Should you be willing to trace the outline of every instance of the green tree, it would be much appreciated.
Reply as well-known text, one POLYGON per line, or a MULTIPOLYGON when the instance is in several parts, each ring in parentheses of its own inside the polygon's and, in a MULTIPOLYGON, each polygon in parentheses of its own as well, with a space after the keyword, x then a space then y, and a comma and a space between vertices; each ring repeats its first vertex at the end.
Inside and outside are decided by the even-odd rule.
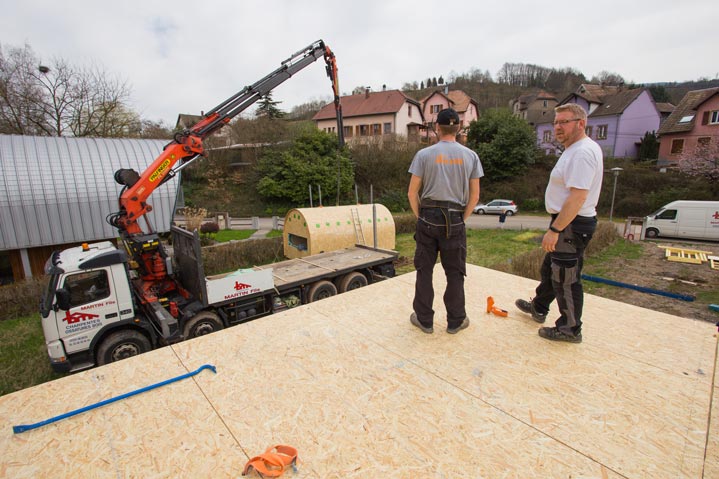
POLYGON ((278 106, 282 101, 274 101, 272 98, 272 92, 268 92, 262 99, 258 101, 258 104, 256 112, 256 118, 265 117, 271 119, 280 119, 285 116, 285 112, 281 110, 278 106))
POLYGON ((346 149, 338 150, 337 136, 316 129, 298 136, 288 148, 274 148, 267 150, 258 163, 259 180, 257 186, 258 194, 268 200, 286 201, 296 204, 304 204, 309 200, 308 186, 320 185, 324 198, 334 198, 337 193, 337 183, 338 163, 340 171, 340 195, 347 196, 351 193, 354 180, 354 170, 346 149))
POLYGON ((657 159, 660 145, 655 132, 646 132, 640 143, 638 154, 638 158, 641 160, 650 159, 657 159))
POLYGON ((491 109, 484 112, 482 117, 470 124, 467 140, 468 146, 476 151, 480 157, 486 177, 498 180, 509 178, 522 174, 535 160, 537 154, 536 135, 531 126, 523 120, 512 115, 509 109, 491 109))

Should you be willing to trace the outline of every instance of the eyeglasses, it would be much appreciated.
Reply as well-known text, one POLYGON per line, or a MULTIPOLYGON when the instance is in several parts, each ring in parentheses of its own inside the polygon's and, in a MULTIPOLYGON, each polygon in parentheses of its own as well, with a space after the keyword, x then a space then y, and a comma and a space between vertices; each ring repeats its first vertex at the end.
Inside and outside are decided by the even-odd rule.
POLYGON ((553 122, 553 125, 556 126, 560 125, 564 125, 571 122, 577 121, 581 121, 580 117, 575 119, 563 120, 558 120, 553 122))

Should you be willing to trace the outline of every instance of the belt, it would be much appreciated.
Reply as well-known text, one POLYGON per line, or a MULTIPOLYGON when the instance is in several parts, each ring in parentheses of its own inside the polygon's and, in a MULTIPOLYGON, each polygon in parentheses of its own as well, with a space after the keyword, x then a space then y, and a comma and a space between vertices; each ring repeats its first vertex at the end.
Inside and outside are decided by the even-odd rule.
POLYGON ((440 201, 432 199, 422 199, 420 207, 423 208, 440 208, 457 210, 462 211, 466 210, 464 205, 450 201, 440 201))

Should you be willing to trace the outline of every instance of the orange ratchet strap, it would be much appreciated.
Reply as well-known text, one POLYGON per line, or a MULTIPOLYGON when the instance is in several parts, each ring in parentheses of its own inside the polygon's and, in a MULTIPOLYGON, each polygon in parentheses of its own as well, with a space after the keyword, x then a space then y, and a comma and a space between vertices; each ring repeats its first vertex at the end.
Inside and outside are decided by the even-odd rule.
POLYGON ((246 464, 242 473, 243 476, 247 475, 251 468, 255 470, 263 477, 278 477, 283 474, 287 466, 295 465, 297 458, 297 449, 293 447, 285 445, 276 445, 269 448, 263 453, 250 459, 246 464))
POLYGON ((486 311, 487 313, 491 313, 501 317, 505 317, 509 316, 507 311, 494 306, 494 301, 493 297, 489 296, 487 298, 487 307, 486 311))

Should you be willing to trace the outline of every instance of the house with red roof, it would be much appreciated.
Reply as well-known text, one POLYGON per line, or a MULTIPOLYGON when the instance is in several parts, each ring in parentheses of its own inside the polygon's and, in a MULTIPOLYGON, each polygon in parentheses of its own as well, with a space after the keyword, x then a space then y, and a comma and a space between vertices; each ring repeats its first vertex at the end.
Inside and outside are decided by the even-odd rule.
POLYGON ((460 127, 467 128, 471 122, 477 120, 479 116, 479 107, 477 102, 464 92, 460 90, 450 90, 446 89, 443 91, 436 91, 421 100, 425 121, 425 125, 429 128, 433 128, 436 121, 437 114, 442 110, 448 108, 453 108, 458 114, 460 118, 460 127))
MULTIPOLYGON (((389 90, 378 92, 372 92, 367 89, 364 93, 341 97, 344 135, 346 141, 361 141, 388 135, 397 135, 412 140, 418 141, 424 120, 421 104, 417 101, 408 97, 399 90, 389 90)), ((318 128, 328 132, 336 132, 336 115, 334 103, 327 104, 312 118, 318 128)))

